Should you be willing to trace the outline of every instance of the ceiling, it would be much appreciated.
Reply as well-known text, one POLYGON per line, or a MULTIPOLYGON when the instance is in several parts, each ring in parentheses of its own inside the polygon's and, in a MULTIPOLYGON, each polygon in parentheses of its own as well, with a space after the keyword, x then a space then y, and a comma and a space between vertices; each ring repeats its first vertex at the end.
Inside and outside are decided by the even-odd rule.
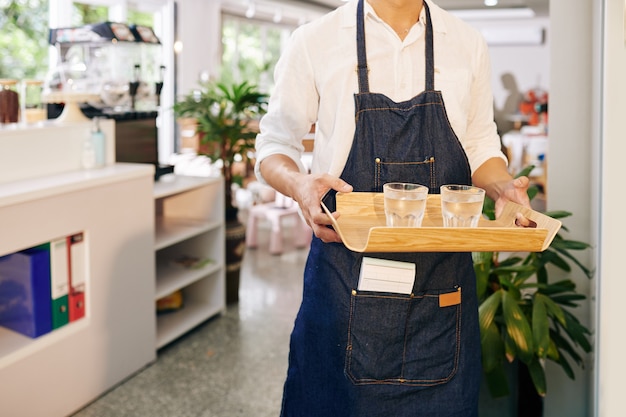
MULTIPOLYGON (((547 16, 549 9, 549 0, 499 0, 498 6, 488 7, 484 5, 484 0, 432 0, 439 6, 447 10, 461 10, 492 9, 529 8, 533 10, 536 16, 547 16)), ((323 7, 324 8, 333 9, 345 2, 341 0, 298 0, 296 1, 307 3, 311 5, 323 7)))

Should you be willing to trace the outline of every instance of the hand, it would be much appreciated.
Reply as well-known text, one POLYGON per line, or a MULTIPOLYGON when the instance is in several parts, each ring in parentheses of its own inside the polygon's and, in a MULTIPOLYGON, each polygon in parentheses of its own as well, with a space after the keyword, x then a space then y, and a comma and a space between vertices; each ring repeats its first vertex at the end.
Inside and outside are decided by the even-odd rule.
MULTIPOLYGON (((506 203, 510 201, 524 206, 530 208, 530 201, 527 192, 530 182, 527 176, 522 176, 507 183, 504 187, 499 197, 495 202, 495 209, 496 217, 499 217, 506 203)), ((517 213, 515 223, 517 226, 524 227, 531 227, 535 223, 525 217, 521 213, 517 213)))
MULTIPOLYGON (((342 242, 340 237, 333 229, 326 227, 332 223, 328 216, 322 209, 320 203, 323 196, 330 189, 344 193, 352 191, 352 186, 339 178, 326 174, 308 174, 301 177, 298 182, 299 186, 297 190, 293 193, 292 197, 299 205, 303 216, 308 225, 312 228, 314 235, 326 243, 333 242, 342 242)), ((337 212, 333 213, 334 218, 339 218, 339 213, 337 212)))

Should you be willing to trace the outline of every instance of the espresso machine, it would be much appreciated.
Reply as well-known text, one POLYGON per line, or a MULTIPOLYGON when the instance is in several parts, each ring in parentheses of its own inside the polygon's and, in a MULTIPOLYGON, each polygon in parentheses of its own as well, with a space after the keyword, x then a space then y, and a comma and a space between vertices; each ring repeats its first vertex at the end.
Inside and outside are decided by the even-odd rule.
MULTIPOLYGON (((61 100, 65 97, 68 102, 75 96, 90 98, 79 104, 81 112, 88 118, 98 117, 112 119, 116 121, 116 161, 155 164, 155 179, 166 173, 173 172, 173 167, 160 165, 158 151, 158 118, 165 68, 162 64, 162 45, 150 27, 113 22, 104 22, 77 27, 50 29, 49 42, 56 49, 56 64, 47 77, 46 88, 61 100)), ((54 118, 62 114, 64 102, 48 103, 48 118, 54 118)))

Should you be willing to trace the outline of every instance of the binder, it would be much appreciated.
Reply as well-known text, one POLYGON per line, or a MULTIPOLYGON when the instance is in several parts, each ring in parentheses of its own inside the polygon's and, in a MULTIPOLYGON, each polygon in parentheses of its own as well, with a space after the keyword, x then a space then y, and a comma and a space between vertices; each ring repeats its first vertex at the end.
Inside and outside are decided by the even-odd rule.
POLYGON ((70 267, 69 272, 69 295, 68 299, 69 315, 69 321, 72 322, 85 316, 85 293, 87 270, 86 254, 84 238, 84 234, 82 232, 67 237, 69 263, 70 267))
POLYGON ((52 328, 55 329, 61 327, 69 322, 68 300, 69 294, 69 268, 67 239, 64 237, 50 241, 51 286, 52 314, 52 328))
POLYGON ((4 256, 0 258, 0 325, 32 338, 38 337, 52 331, 52 326, 50 254, 46 247, 38 247, 4 256))

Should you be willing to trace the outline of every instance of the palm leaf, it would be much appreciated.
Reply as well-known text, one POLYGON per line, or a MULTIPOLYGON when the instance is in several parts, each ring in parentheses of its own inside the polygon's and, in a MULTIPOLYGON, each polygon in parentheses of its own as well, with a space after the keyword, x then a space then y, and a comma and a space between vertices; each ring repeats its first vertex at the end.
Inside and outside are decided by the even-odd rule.
POLYGON ((533 382, 535 388, 537 392, 541 397, 545 396, 547 391, 547 387, 545 375, 545 371, 543 367, 539 361, 535 359, 531 363, 527 365, 529 373, 533 382))
POLYGON ((533 337, 529 323, 519 306, 516 299, 507 291, 502 291, 502 309, 507 333, 515 345, 517 355, 523 362, 528 363, 533 359, 533 337))
POLYGON ((532 328, 534 348, 537 357, 542 358, 546 358, 549 345, 549 331, 548 310, 543 297, 541 294, 535 294, 532 309, 532 328))

